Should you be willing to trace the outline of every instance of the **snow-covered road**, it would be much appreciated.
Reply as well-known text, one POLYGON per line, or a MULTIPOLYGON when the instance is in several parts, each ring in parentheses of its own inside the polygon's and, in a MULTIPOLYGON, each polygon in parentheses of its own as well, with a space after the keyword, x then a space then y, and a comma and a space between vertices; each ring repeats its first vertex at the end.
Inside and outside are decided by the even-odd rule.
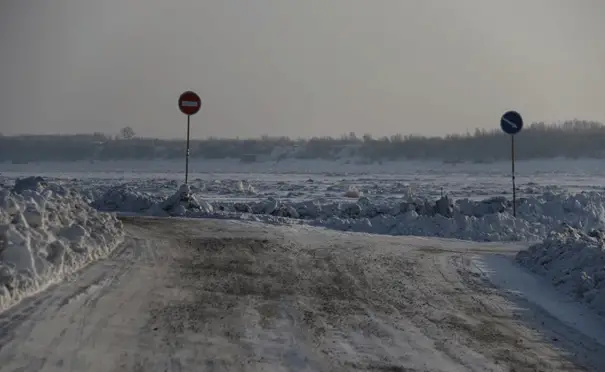
MULTIPOLYGON (((507 255, 514 253, 518 247, 493 243, 477 243, 426 238, 379 236, 345 233, 307 227, 272 226, 239 221, 125 218, 126 242, 107 259, 90 265, 72 278, 18 304, 0 315, 0 371, 387 371, 605 371, 605 346, 599 336, 605 334, 605 325, 598 319, 586 314, 583 325, 590 324, 591 334, 560 319, 541 302, 509 294, 487 283, 484 274, 495 260, 480 259, 486 255, 501 254, 493 270, 507 270, 507 255)), ((507 281, 504 273, 495 284, 502 285, 507 281)), ((515 290, 523 292, 523 283, 514 283, 515 290)), ((532 282, 532 293, 539 293, 536 282, 532 282)))

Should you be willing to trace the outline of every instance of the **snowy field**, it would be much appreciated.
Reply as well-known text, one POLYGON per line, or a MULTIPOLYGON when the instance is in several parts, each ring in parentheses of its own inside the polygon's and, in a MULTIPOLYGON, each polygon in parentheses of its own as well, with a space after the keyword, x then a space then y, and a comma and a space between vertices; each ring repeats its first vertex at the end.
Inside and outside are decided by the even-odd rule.
POLYGON ((605 314, 605 168, 599 161, 539 161, 517 163, 517 216, 512 216, 510 163, 476 164, 407 163, 369 164, 291 161, 247 164, 226 160, 191 164, 190 185, 182 185, 183 175, 181 163, 142 162, 0 165, 0 307, 6 309, 19 303, 24 298, 71 277, 84 267, 112 254, 122 243, 126 232, 117 215, 239 220, 243 223, 264 223, 301 231, 319 228, 344 233, 366 233, 385 236, 416 236, 426 240, 427 247, 418 246, 419 251, 467 252, 458 266, 485 279, 503 291, 518 294, 537 307, 605 347, 605 330, 601 323, 605 314))

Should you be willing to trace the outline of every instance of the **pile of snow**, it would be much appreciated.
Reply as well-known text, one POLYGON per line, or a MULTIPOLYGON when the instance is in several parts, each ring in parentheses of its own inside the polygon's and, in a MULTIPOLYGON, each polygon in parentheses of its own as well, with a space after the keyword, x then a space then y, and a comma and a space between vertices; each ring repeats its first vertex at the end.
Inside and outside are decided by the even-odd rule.
POLYGON ((555 287, 587 303, 602 315, 605 315, 605 230, 594 230, 587 232, 567 226, 553 232, 541 243, 533 245, 527 250, 519 252, 515 259, 524 266, 537 273, 550 279, 555 287))
POLYGON ((348 198, 359 198, 361 195, 362 197, 362 192, 357 188, 354 186, 350 186, 346 192, 345 190, 344 196, 348 198))
MULTIPOLYGON (((565 223, 585 231, 595 228, 605 227, 605 195, 598 192, 589 192, 574 194, 548 192, 518 200, 517 216, 513 218, 511 201, 503 197, 490 198, 480 201, 465 199, 454 200, 447 197, 432 199, 408 195, 403 198, 370 198, 366 196, 356 197, 351 201, 318 199, 302 201, 282 200, 275 196, 266 199, 252 198, 242 201, 216 200, 212 202, 201 201, 195 194, 200 188, 183 185, 175 194, 167 198, 141 193, 130 187, 121 186, 112 189, 92 205, 101 210, 111 210, 159 216, 177 216, 258 219, 266 222, 281 223, 286 219, 297 220, 290 223, 303 223, 345 231, 353 231, 379 234, 429 236, 480 241, 510 241, 519 240, 536 241, 544 239, 550 231, 565 223)), ((352 198, 360 191, 351 187, 347 195, 352 198)), ((248 190, 243 186, 235 188, 248 190)))
POLYGON ((540 240, 546 237, 549 232, 564 223, 586 230, 605 226, 605 195, 593 192, 572 195, 547 193, 540 196, 525 198, 518 201, 516 218, 511 215, 512 206, 510 201, 501 197, 491 198, 481 201, 464 199, 454 200, 445 197, 435 200, 420 198, 409 198, 394 202, 375 203, 366 197, 361 197, 355 202, 323 202, 319 200, 298 202, 280 201, 274 198, 246 203, 214 203, 214 209, 229 212, 258 214, 304 220, 308 223, 340 230, 395 235, 412 235, 445 237, 481 241, 540 240))
POLYGON ((255 189, 252 185, 248 183, 244 183, 243 181, 238 181, 236 185, 236 189, 238 193, 253 195, 257 193, 255 189))
POLYGON ((221 195, 228 195, 232 194, 239 195, 256 195, 257 193, 256 189, 252 185, 246 181, 238 180, 215 180, 205 184, 201 187, 199 191, 204 192, 208 192, 215 193, 221 195))
POLYGON ((511 202, 503 198, 492 198, 481 201, 475 201, 464 199, 455 201, 445 197, 435 200, 408 198, 395 203, 389 202, 376 203, 365 197, 361 197, 355 202, 323 202, 319 200, 297 202, 281 201, 275 198, 245 203, 214 202, 214 210, 244 214, 253 214, 284 218, 301 219, 310 224, 324 226, 339 230, 395 235, 409 235, 432 236, 484 241, 537 240, 544 238, 551 229, 565 222, 583 226, 597 226, 603 222, 598 208, 586 208, 585 203, 580 203, 581 197, 575 197, 575 203, 546 195, 546 197, 521 200, 517 219, 510 214, 511 202))
POLYGON ((96 199, 91 203, 94 208, 101 211, 116 211, 134 213, 138 213, 146 211, 163 199, 161 197, 144 192, 137 191, 133 186, 124 184, 113 187, 106 191, 101 197, 96 199))
POLYGON ((21 194, 28 191, 33 191, 38 193, 48 190, 60 195, 64 195, 70 192, 69 190, 57 184, 53 183, 48 183, 44 178, 37 176, 32 176, 15 180, 12 190, 14 193, 21 194))
POLYGON ((155 216, 186 216, 194 212, 207 214, 213 212, 213 207, 208 203, 203 201, 199 202, 193 194, 189 185, 183 183, 177 191, 177 192, 162 202, 152 205, 145 213, 155 216))
POLYGON ((104 257, 114 249, 123 239, 123 230, 121 222, 112 215, 98 212, 90 206, 79 194, 54 185, 49 185, 40 177, 30 177, 18 181, 12 189, 0 188, 0 309, 4 309, 18 302, 24 297, 42 290, 50 284, 60 280, 94 260, 104 257))

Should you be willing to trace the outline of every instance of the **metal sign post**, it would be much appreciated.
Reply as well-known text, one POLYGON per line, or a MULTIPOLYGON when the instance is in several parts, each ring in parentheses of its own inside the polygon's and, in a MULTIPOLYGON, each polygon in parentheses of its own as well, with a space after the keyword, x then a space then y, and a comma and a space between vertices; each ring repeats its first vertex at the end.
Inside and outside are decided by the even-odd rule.
POLYGON ((190 116, 196 114, 201 109, 202 103, 201 99, 195 92, 191 91, 186 91, 180 95, 178 102, 180 111, 186 115, 187 115, 187 124, 186 145, 185 168, 185 184, 189 183, 188 182, 188 174, 190 150, 190 116))
POLYGON ((515 135, 521 131, 523 127, 523 121, 522 117, 518 112, 514 111, 508 111, 501 117, 500 124, 501 129, 506 133, 510 135, 511 139, 511 170, 513 193, 513 216, 517 217, 516 216, 516 196, 515 173, 515 143, 514 141, 515 135))

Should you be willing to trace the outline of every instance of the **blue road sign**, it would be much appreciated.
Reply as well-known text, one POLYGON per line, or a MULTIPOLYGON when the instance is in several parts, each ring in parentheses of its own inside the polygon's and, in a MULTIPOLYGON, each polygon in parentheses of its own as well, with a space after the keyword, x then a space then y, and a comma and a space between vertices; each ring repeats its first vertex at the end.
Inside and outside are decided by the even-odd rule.
POLYGON ((506 133, 512 135, 516 134, 522 130, 523 126, 523 120, 521 116, 518 112, 514 111, 508 111, 501 117, 500 124, 502 130, 506 133))

